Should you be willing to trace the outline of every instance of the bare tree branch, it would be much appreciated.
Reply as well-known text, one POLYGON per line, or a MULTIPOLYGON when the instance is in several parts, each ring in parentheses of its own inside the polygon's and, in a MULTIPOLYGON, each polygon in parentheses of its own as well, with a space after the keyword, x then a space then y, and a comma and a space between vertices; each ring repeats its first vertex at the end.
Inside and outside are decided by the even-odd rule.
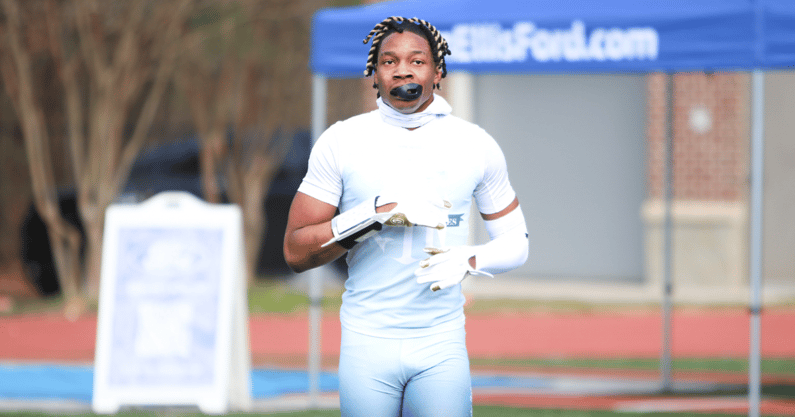
POLYGON ((172 17, 166 30, 160 54, 157 58, 160 62, 157 72, 154 78, 153 85, 137 121, 131 138, 127 145, 124 149, 119 162, 113 184, 113 196, 118 195, 128 176, 132 165, 148 137, 148 132, 161 101, 164 92, 174 73, 177 63, 177 52, 179 45, 177 41, 181 33, 182 20, 186 15, 191 0, 180 0, 169 14, 172 17))
POLYGON ((175 83, 187 99, 201 144, 201 167, 205 198, 216 203, 221 195, 218 177, 223 175, 226 195, 243 209, 246 246, 247 275, 252 278, 260 241, 265 229, 264 203, 270 186, 291 144, 291 140, 299 128, 308 128, 307 108, 309 104, 308 38, 310 9, 309 1, 281 0, 230 0, 222 2, 208 1, 195 3, 199 8, 184 47, 175 83))
POLYGON ((73 172, 76 184, 81 182, 79 176, 83 173, 85 153, 84 116, 83 105, 80 94, 80 86, 77 78, 79 62, 74 53, 67 57, 61 45, 64 30, 62 22, 64 17, 57 5, 51 0, 47 2, 46 17, 49 32, 48 41, 49 51, 55 63, 57 72, 62 82, 64 89, 68 133, 70 138, 69 142, 73 172))
POLYGON ((97 35, 97 25, 94 19, 95 15, 89 6, 96 5, 94 0, 86 0, 80 1, 74 3, 75 8, 74 12, 76 21, 76 26, 81 40, 79 44, 80 50, 89 70, 93 72, 93 76, 98 77, 103 77, 105 72, 103 58, 106 54, 104 48, 104 42, 100 42, 99 39, 104 39, 104 35, 97 35))

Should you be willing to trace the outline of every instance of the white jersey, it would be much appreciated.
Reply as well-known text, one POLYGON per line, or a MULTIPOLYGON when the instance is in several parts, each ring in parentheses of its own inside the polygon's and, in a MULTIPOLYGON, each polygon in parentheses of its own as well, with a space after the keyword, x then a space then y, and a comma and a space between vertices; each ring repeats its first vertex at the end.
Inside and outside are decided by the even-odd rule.
POLYGON ((515 193, 509 182, 504 155, 495 140, 481 128, 454 116, 446 115, 412 131, 385 123, 376 110, 335 124, 323 133, 312 150, 307 173, 298 191, 337 207, 343 212, 387 189, 408 191, 424 189, 438 194, 452 203, 447 227, 442 230, 420 227, 385 227, 374 236, 356 245, 347 254, 349 269, 340 315, 343 327, 356 332, 379 337, 418 337, 460 328, 464 326, 463 297, 459 285, 435 292, 430 290, 428 284, 418 284, 413 273, 420 260, 428 258, 422 249, 426 247, 467 245, 469 219, 473 197, 480 212, 491 215, 505 208, 515 199, 515 193))

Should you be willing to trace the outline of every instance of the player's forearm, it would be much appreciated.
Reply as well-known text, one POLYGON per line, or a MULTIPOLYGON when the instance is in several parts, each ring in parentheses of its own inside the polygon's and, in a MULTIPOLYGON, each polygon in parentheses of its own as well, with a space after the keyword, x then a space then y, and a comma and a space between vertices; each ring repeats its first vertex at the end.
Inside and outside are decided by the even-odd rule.
POLYGON ((285 235, 284 252, 285 260, 290 268, 296 272, 302 272, 326 264, 335 260, 344 254, 348 250, 338 245, 329 245, 325 247, 320 247, 332 237, 330 222, 325 222, 320 224, 307 226, 295 230, 285 235))
POLYGON ((469 262, 472 267, 492 274, 504 273, 512 270, 524 264, 528 258, 529 248, 526 233, 518 231, 512 231, 502 235, 479 247, 476 256, 469 262))
MULTIPOLYGON (((295 230, 285 236, 284 250, 285 260, 292 270, 296 272, 301 272, 332 262, 341 256, 348 250, 338 242, 328 242, 335 237, 330 220, 319 224, 306 226, 295 230)), ((393 203, 378 208, 377 212, 387 212, 397 205, 393 203)))
POLYGON ((506 272, 524 264, 528 257, 529 249, 526 224, 521 210, 518 205, 518 199, 517 203, 513 210, 497 219, 485 221, 485 226, 492 240, 478 248, 474 262, 470 261, 470 265, 484 271, 494 274, 506 272))

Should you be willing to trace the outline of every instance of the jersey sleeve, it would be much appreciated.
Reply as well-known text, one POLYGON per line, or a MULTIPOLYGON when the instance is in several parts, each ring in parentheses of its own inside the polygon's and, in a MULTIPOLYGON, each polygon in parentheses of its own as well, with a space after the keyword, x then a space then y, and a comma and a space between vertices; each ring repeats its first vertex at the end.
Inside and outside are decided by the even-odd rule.
POLYGON ((510 184, 505 157, 497 142, 489 135, 484 133, 487 137, 481 150, 484 157, 484 169, 482 181, 476 188, 474 194, 476 203, 480 212, 484 214, 491 214, 496 213, 504 209, 513 202, 516 197, 515 192, 510 184))
POLYGON ((338 145, 334 134, 334 126, 322 134, 314 146, 310 154, 307 173, 299 187, 298 191, 324 202, 338 207, 342 192, 342 180, 340 162, 338 158, 339 154, 335 151, 335 147, 338 145))

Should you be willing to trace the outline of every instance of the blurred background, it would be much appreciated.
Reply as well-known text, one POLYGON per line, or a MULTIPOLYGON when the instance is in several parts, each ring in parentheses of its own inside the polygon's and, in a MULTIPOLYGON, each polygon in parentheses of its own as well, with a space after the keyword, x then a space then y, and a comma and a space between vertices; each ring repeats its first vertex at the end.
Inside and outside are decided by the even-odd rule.
MULTIPOLYGON (((1 0, 0 5, 0 311, 0 320, 51 312, 76 326, 96 314, 104 212, 109 204, 139 202, 163 190, 185 190, 209 202, 238 203, 244 214, 246 273, 253 324, 263 317, 289 317, 302 325, 309 304, 306 277, 289 272, 282 256, 282 240, 290 202, 304 174, 311 145, 312 74, 309 67, 311 18, 318 9, 372 3, 353 0, 191 0, 133 1, 1 0)), ((647 336, 647 344, 634 348, 572 349, 581 339, 542 349, 538 337, 495 339, 474 350, 474 366, 527 371, 558 369, 625 369, 654 376, 658 365, 664 274, 666 83, 665 74, 539 75, 450 73, 439 92, 453 104, 453 113, 485 128, 501 145, 530 230, 531 256, 526 265, 494 280, 468 280, 464 285, 473 332, 488 339, 490 322, 519 314, 529 320, 525 332, 553 335, 557 325, 535 320, 541 317, 615 318, 597 325, 566 323, 597 345, 632 329, 647 336), (509 354, 497 344, 524 343, 509 354)), ((671 107, 673 144, 670 277, 675 308, 674 365, 680 371, 719 372, 730 381, 743 383, 747 369, 749 277, 749 155, 751 131, 751 74, 744 72, 693 72, 673 74, 671 107), (713 329, 716 348, 699 337, 699 328, 713 329)), ((763 252, 763 300, 771 331, 762 342, 770 356, 764 371, 782 381, 777 396, 793 400, 795 325, 795 227, 790 208, 795 204, 795 71, 771 71, 765 78, 765 158, 763 252)), ((326 124, 377 108, 370 79, 328 79, 326 124)), ((346 269, 339 261, 325 271, 325 337, 324 366, 335 368, 335 317, 346 269)), ((304 366, 305 335, 293 329, 295 351, 254 347, 255 364, 304 366)), ((486 238, 481 224, 473 224, 473 241, 486 238)), ((252 334, 252 343, 272 344, 252 334)))
MULTIPOLYGON (((242 1, 96 2, 44 1, 4 3, 3 73, 1 110, 2 160, 2 239, 0 254, 3 295, 17 298, 58 295, 96 297, 97 260, 104 208, 112 202, 137 202, 164 190, 186 190, 210 202, 232 202, 246 208, 247 256, 250 279, 285 275, 289 271, 281 256, 281 242, 290 201, 304 174, 310 146, 309 127, 310 113, 309 26, 312 13, 320 7, 345 5, 356 2, 318 1, 242 1)), ((357 113, 360 97, 340 88, 335 118, 357 113)))

